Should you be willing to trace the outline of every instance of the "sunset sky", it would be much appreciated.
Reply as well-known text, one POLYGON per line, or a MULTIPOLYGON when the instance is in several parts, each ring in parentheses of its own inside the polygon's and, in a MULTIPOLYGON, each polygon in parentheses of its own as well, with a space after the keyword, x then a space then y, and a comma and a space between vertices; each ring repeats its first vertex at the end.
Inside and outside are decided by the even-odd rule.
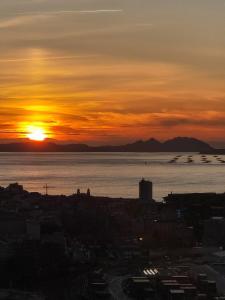
POLYGON ((176 136, 191 136, 203 139, 218 145, 225 140, 225 1, 221 0, 0 0, 0 139, 6 141, 27 137, 30 127, 43 129, 48 137, 61 141, 70 141, 94 144, 115 144, 153 137, 163 140, 176 136))

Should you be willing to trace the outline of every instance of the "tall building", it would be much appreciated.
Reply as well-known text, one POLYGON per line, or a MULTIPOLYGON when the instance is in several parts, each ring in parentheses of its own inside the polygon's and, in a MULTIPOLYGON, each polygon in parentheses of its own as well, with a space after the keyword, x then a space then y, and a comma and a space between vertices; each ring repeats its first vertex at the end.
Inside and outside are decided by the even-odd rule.
POLYGON ((152 182, 148 181, 147 181, 144 179, 142 179, 139 183, 139 198, 141 202, 146 203, 147 203, 153 200, 153 186, 152 182))

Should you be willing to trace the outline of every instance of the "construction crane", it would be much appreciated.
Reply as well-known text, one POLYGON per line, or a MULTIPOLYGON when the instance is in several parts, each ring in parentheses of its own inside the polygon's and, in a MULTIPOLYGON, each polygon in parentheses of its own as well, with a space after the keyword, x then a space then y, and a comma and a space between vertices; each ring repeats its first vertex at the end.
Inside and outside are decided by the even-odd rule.
POLYGON ((47 197, 49 189, 56 188, 52 186, 50 186, 47 184, 46 183, 43 187, 44 191, 45 189, 45 194, 47 197))

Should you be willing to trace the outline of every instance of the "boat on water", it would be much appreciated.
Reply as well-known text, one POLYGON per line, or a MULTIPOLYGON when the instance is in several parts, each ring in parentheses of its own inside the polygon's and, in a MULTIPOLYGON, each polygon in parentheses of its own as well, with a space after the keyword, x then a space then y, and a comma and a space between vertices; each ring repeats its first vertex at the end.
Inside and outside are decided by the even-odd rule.
POLYGON ((172 159, 174 160, 169 161, 169 163, 176 163, 178 161, 176 160, 172 159))
POLYGON ((170 163, 176 163, 181 156, 177 156, 175 157, 168 162, 170 163))

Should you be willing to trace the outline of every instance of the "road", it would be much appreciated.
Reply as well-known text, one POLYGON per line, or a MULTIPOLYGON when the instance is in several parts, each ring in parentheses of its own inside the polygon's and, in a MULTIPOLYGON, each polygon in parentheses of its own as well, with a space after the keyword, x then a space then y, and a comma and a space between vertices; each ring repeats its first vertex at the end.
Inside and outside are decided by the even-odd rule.
POLYGON ((214 269, 211 266, 207 265, 195 266, 197 265, 193 266, 193 270, 197 273, 203 273, 207 274, 208 278, 211 280, 212 280, 216 281, 218 292, 225 295, 225 279, 222 274, 221 274, 214 269))
POLYGON ((113 297, 113 299, 118 300, 131 300, 131 298, 129 297, 123 292, 122 285, 123 280, 127 278, 126 276, 119 276, 111 278, 108 279, 109 287, 109 291, 113 297))

